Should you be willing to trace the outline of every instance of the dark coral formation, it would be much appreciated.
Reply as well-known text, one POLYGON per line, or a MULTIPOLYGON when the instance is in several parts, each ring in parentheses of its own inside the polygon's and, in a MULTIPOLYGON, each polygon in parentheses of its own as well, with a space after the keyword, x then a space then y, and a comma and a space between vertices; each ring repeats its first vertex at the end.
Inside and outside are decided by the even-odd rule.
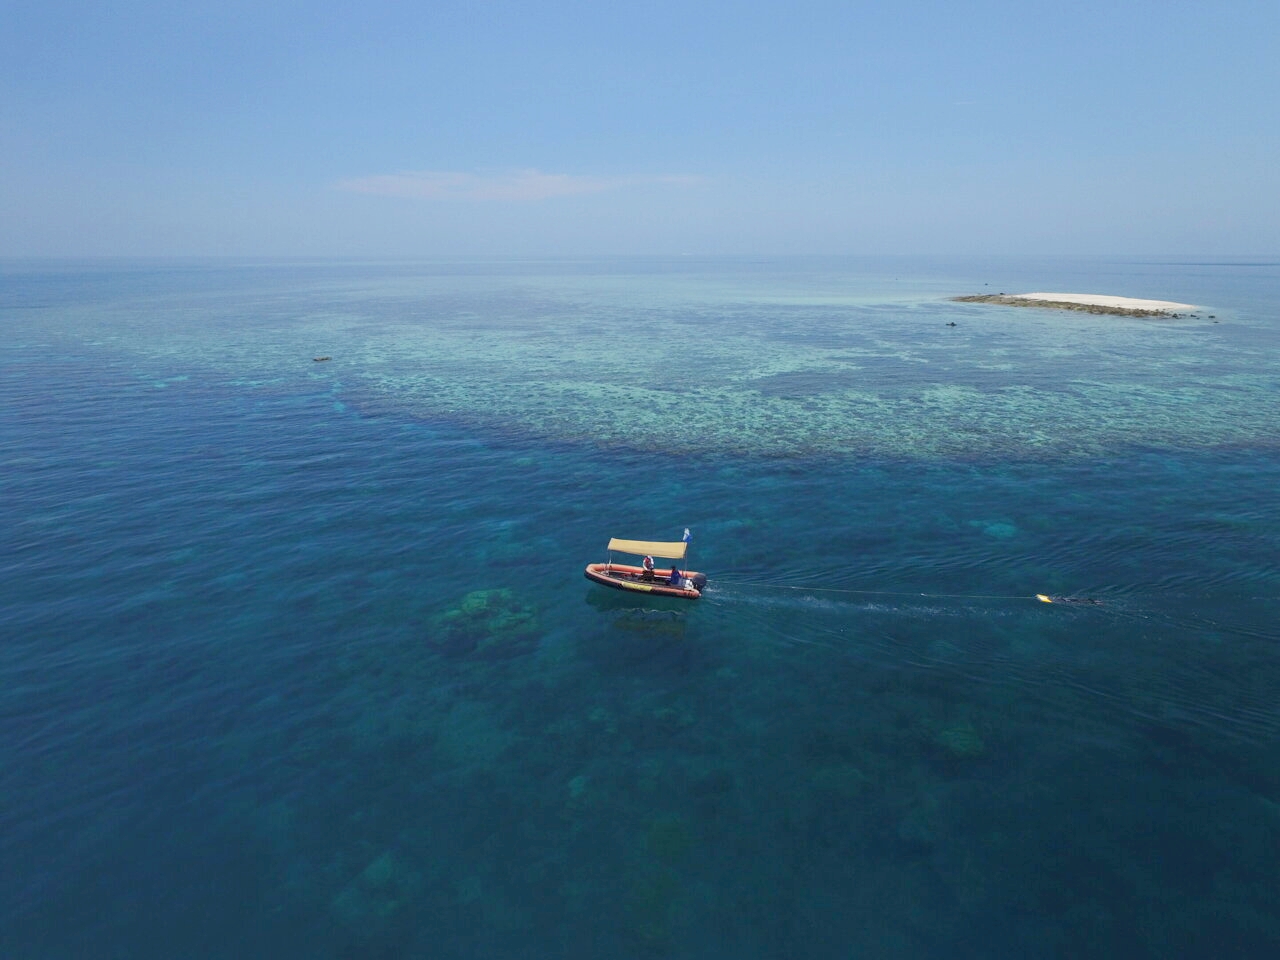
POLYGON ((461 656, 476 653, 482 656, 499 658, 515 656, 526 649, 533 640, 537 629, 537 622, 533 609, 517 600, 508 588, 476 590, 466 595, 457 607, 447 611, 435 621, 429 635, 429 642, 446 655, 461 656))

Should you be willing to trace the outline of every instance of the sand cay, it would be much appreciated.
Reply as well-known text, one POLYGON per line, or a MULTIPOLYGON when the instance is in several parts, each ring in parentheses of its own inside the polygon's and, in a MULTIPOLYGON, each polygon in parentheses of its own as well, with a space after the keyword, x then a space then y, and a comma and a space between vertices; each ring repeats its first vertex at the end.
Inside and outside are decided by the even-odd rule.
POLYGON ((1196 306, 1177 302, 1092 294, 1034 292, 1022 294, 1004 294, 963 296, 951 298, 958 302, 990 303, 1017 306, 1029 306, 1080 311, 1090 313, 1142 317, 1175 317, 1183 313, 1197 310, 1196 306))

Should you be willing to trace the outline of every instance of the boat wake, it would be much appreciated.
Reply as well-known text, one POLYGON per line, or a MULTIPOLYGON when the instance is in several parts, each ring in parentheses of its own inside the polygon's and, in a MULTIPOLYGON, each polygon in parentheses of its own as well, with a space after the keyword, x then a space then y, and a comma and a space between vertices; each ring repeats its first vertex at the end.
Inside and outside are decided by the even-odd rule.
POLYGON ((1270 676, 1269 660, 1277 638, 1249 624, 1213 619, 1175 607, 1159 594, 1098 591, 1107 599, 1100 603, 1041 603, 1032 597, 1020 598, 869 596, 863 594, 732 582, 718 585, 703 600, 718 611, 733 610, 734 632, 780 649, 827 649, 834 658, 857 661, 870 671, 902 672, 983 687, 1011 689, 1066 720, 1086 702, 1097 719, 1112 714, 1138 719, 1154 728, 1195 730, 1258 745, 1280 736, 1280 710, 1260 679, 1241 677, 1220 667, 1220 646, 1230 642, 1233 663, 1256 658, 1258 678, 1270 676))

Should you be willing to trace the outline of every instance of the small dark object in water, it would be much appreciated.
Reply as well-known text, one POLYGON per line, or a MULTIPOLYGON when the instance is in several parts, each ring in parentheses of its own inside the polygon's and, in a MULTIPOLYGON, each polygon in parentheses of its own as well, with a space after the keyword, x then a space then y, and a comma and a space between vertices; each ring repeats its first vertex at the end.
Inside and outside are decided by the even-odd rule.
POLYGON ((953 321, 952 322, 948 322, 946 325, 949 327, 956 327, 957 323, 953 321))
POLYGON ((320 362, 332 360, 330 356, 320 356, 313 358, 314 362, 320 362))

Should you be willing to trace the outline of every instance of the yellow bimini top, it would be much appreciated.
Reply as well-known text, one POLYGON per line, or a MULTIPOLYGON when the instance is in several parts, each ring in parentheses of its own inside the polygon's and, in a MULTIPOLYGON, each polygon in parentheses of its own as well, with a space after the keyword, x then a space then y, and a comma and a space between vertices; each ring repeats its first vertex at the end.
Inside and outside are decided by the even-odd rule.
POLYGON ((682 541, 674 542, 656 542, 611 538, 607 549, 637 555, 648 555, 665 559, 682 559, 686 556, 687 542, 682 541))

